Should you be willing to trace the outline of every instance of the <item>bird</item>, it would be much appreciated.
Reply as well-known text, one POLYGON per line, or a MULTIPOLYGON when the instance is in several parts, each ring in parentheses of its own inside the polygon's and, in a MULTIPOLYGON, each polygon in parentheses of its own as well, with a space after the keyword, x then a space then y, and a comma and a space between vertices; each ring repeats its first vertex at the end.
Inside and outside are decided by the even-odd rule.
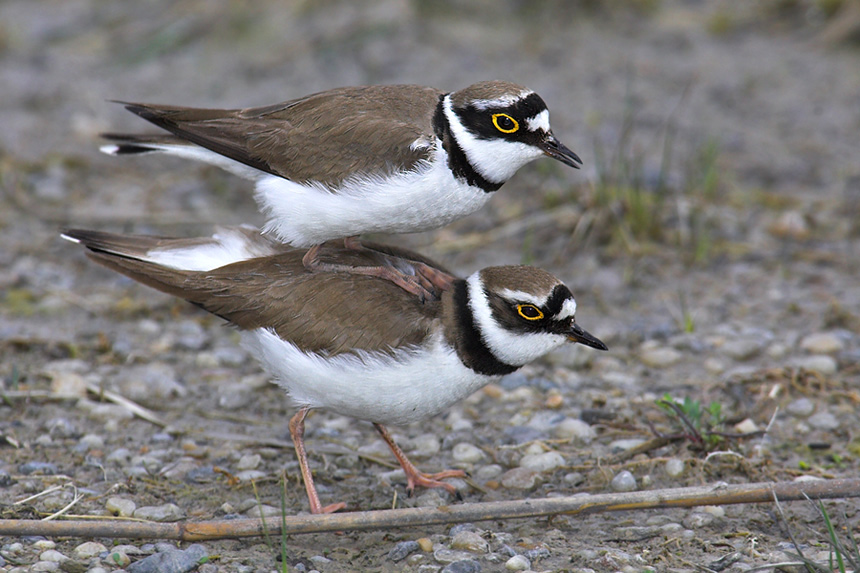
MULTIPOLYGON (((439 301, 422 301, 391 282, 375 276, 334 272, 308 273, 304 268, 302 250, 279 242, 250 227, 219 228, 211 237, 177 238, 114 234, 87 230, 66 230, 62 237, 84 246, 91 260, 150 287, 186 300, 239 328, 242 342, 286 393, 297 412, 288 423, 312 513, 326 513, 345 508, 343 502, 322 506, 314 484, 303 439, 305 419, 311 410, 321 409, 372 423, 392 451, 406 474, 409 493, 417 487, 441 487, 458 496, 457 488, 442 479, 465 476, 459 469, 426 474, 418 470, 395 442, 386 426, 408 424, 432 417, 490 383, 570 341, 604 351, 608 346, 575 323, 576 302, 568 286, 548 272, 531 266, 493 266, 455 280, 439 301)), ((418 261, 438 269, 437 264, 417 253, 389 245, 373 244, 369 250, 357 251, 334 241, 327 243, 323 254, 331 263, 408 267, 418 261)))
POLYGON ((417 85, 379 85, 342 87, 267 106, 242 109, 209 109, 122 102, 126 109, 168 132, 156 135, 107 133, 101 135, 109 141, 100 151, 118 156, 158 152, 208 162, 255 182, 255 198, 267 220, 264 230, 290 245, 308 248, 304 261, 307 269, 371 274, 389 279, 417 295, 436 296, 453 280, 447 275, 435 276, 431 269, 416 264, 418 275, 437 287, 432 293, 422 289, 414 276, 405 276, 388 267, 340 267, 320 261, 321 243, 342 238, 348 248, 361 249, 360 235, 368 233, 410 233, 435 229, 475 212, 520 168, 538 157, 547 156, 576 169, 583 161, 555 137, 550 125, 548 107, 538 94, 522 85, 499 80, 478 82, 453 93, 417 85))

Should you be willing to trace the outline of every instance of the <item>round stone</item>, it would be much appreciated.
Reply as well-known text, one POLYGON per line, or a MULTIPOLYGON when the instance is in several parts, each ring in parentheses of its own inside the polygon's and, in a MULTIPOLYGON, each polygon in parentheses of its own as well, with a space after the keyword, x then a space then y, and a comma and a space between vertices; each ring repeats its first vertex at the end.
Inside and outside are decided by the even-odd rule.
POLYGON ((505 564, 505 568, 510 571, 525 571, 530 569, 531 565, 528 559, 521 555, 515 555, 508 560, 505 564))
POLYGON ((96 542, 86 542, 74 548, 73 553, 74 557, 79 560, 87 560, 99 555, 102 553, 107 551, 107 549, 103 544, 96 542))
POLYGON ((520 467, 540 472, 549 472, 565 465, 564 457, 559 453, 555 451, 551 451, 538 454, 526 455, 520 461, 520 467))
POLYGON ((452 456, 455 462, 463 464, 473 464, 486 460, 486 455, 480 448, 470 443, 462 442, 457 444, 456 444, 452 450, 452 456))
POLYGON ((596 437, 596 431, 587 423, 581 420, 567 417, 552 428, 552 432, 555 437, 559 439, 569 439, 584 444, 590 444, 596 437))
POLYGON ((525 468, 519 467, 510 470, 502 475, 500 481, 503 487, 510 489, 516 489, 529 490, 535 487, 539 480, 539 472, 525 468))
POLYGON ((806 418, 810 416, 814 413, 816 407, 813 401, 806 397, 802 397, 793 401, 786 406, 786 411, 793 416, 800 418, 806 418))
POLYGON ((610 483, 610 486, 613 491, 620 492, 627 492, 636 490, 637 484, 636 479, 631 472, 624 470, 613 477, 610 483))
POLYGON ((460 531, 452 538, 451 545, 451 549, 466 551, 473 553, 487 553, 489 550, 489 544, 481 535, 473 531, 460 531))
POLYGON ((807 336, 800 342, 800 348, 812 354, 835 354, 844 349, 844 342, 836 334, 828 332, 822 332, 820 333, 814 333, 807 336))
POLYGON ((135 502, 131 500, 115 496, 108 498, 105 506, 108 511, 115 516, 126 517, 131 517, 134 513, 136 506, 135 502))
POLYGON ((670 347, 656 347, 642 349, 639 356, 642 363, 651 368, 665 368, 675 364, 680 361, 683 356, 681 352, 670 347))
POLYGON ((667 475, 674 478, 680 477, 683 473, 685 469, 685 463, 683 460, 676 458, 672 458, 667 460, 665 464, 665 470, 667 475))

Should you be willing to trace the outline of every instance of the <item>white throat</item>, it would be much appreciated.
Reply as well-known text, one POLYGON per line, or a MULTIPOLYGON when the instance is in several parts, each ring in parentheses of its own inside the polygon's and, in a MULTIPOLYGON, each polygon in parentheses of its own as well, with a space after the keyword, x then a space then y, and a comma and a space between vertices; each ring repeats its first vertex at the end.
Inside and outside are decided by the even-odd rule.
POLYGON ((501 184, 509 179, 524 165, 543 155, 542 151, 536 147, 524 143, 507 141, 499 139, 479 139, 466 129, 453 109, 450 95, 446 95, 443 102, 443 109, 454 138, 464 152, 472 168, 484 178, 492 183, 501 184))

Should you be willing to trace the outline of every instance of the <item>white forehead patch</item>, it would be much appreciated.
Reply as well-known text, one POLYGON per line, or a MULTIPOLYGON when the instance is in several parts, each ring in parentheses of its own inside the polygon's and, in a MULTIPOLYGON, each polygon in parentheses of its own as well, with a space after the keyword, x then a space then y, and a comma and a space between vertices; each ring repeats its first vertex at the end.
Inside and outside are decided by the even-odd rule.
POLYGON ((540 297, 532 293, 507 289, 500 289, 499 293, 502 297, 515 302, 525 302, 533 304, 540 307, 546 303, 546 297, 540 297))
POLYGON ((573 298, 569 298, 563 303, 561 311, 558 313, 557 318, 560 319, 571 318, 575 317, 576 311, 576 303, 573 298))
POLYGON ((531 131, 541 131, 548 132, 550 131, 549 114, 548 110, 544 110, 536 115, 526 120, 527 127, 531 131))
POLYGON ((524 90, 517 94, 507 94, 495 99, 485 99, 473 100, 470 102, 472 106, 481 111, 493 108, 500 108, 507 107, 521 100, 534 93, 532 90, 524 90))

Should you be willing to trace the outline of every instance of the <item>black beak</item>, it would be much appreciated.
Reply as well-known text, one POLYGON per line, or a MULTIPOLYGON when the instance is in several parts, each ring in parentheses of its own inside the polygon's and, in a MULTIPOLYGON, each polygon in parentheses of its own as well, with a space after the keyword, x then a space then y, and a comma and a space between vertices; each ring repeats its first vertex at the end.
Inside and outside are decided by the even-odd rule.
POLYGON ((569 341, 578 343, 600 350, 606 351, 608 348, 603 342, 583 329, 575 323, 573 323, 570 330, 567 335, 569 341))
POLYGON ((546 136, 539 146, 546 155, 559 161, 571 167, 578 169, 582 163, 581 159, 572 151, 556 139, 554 135, 550 132, 546 136))

